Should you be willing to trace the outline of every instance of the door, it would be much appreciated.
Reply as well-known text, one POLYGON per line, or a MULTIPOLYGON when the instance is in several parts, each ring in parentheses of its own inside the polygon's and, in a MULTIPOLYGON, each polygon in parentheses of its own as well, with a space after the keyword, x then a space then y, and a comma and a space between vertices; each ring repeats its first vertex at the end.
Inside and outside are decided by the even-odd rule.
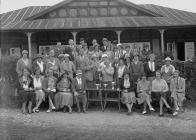
POLYGON ((176 46, 175 42, 170 42, 166 44, 168 45, 167 46, 166 51, 171 52, 174 58, 175 61, 177 59, 177 55, 176 46))
POLYGON ((185 42, 185 60, 193 59, 195 56, 195 47, 194 42, 185 42))
POLYGON ((185 61, 185 43, 183 42, 178 42, 177 45, 177 56, 178 60, 183 61, 185 61))

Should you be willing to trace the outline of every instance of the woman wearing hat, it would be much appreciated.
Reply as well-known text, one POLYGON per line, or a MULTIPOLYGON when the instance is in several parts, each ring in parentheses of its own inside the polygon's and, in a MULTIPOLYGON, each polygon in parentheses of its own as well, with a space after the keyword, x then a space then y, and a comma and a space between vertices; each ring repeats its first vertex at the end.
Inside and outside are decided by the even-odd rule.
POLYGON ((128 110, 128 111, 127 115, 131 115, 132 109, 133 104, 136 103, 135 93, 134 90, 135 90, 133 81, 132 80, 130 77, 129 73, 127 72, 125 73, 124 73, 123 77, 120 83, 120 88, 122 91, 122 103, 125 104, 128 110))
POLYGON ((163 65, 161 69, 162 77, 168 84, 169 85, 171 80, 173 76, 174 70, 175 72, 175 67, 171 64, 171 60, 172 62, 171 58, 167 57, 166 59, 165 57, 165 65, 163 65))
POLYGON ((43 60, 43 56, 38 54, 35 58, 33 62, 32 67, 33 71, 37 69, 40 69, 41 75, 45 75, 46 73, 45 69, 46 71, 46 65, 44 61, 43 60))
POLYGON ((74 74, 76 69, 74 63, 73 62, 69 60, 69 54, 65 54, 64 56, 64 60, 60 63, 60 75, 61 75, 66 71, 67 71, 70 77, 73 78, 73 74, 74 74))
POLYGON ((33 91, 32 92, 33 86, 33 81, 31 77, 30 76, 29 70, 25 69, 24 68, 22 76, 19 79, 20 86, 19 91, 19 96, 22 103, 22 113, 25 114, 27 113, 26 108, 27 104, 28 106, 28 113, 31 114, 32 112, 32 105, 35 100, 35 95, 33 91))
POLYGON ((66 112, 66 107, 68 107, 69 111, 69 113, 72 113, 73 97, 72 93, 73 91, 73 87, 71 78, 69 76, 67 71, 64 71, 66 72, 62 74, 57 81, 57 93, 55 95, 54 100, 55 106, 57 110, 62 109, 63 109, 63 112, 66 112))
POLYGON ((124 46, 121 44, 117 44, 117 45, 119 52, 119 58, 123 57, 126 52, 124 49, 124 46))
POLYGON ((19 59, 16 66, 16 71, 18 75, 18 77, 22 76, 24 68, 25 69, 29 69, 27 70, 31 71, 31 67, 32 67, 31 61, 28 57, 28 51, 27 50, 23 50, 22 53, 22 58, 19 59))
POLYGON ((58 61, 60 60, 55 57, 55 53, 54 50, 51 50, 49 53, 49 57, 46 61, 46 71, 47 73, 49 69, 53 70, 54 76, 57 78, 59 75, 59 67, 60 63, 59 65, 60 62, 58 61))

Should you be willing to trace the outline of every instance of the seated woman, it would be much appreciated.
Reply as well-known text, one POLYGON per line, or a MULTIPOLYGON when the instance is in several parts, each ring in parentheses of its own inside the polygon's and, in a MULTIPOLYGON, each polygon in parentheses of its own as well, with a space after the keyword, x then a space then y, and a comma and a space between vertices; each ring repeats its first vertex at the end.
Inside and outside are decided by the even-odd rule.
POLYGON ((174 104, 175 110, 173 114, 174 116, 178 115, 178 111, 181 109, 184 109, 182 108, 183 106, 183 101, 186 99, 185 94, 185 79, 179 76, 179 71, 177 70, 176 69, 174 73, 174 77, 171 81, 170 87, 171 95, 171 96, 174 100, 174 104))
POLYGON ((54 101, 56 109, 58 110, 63 108, 63 112, 66 112, 66 107, 68 107, 69 111, 69 113, 72 113, 72 107, 71 107, 73 104, 73 97, 72 93, 73 89, 72 82, 70 77, 68 77, 68 72, 65 71, 65 73, 61 75, 62 76, 58 79, 57 84, 57 92, 54 98, 54 101))
POLYGON ((171 108, 168 104, 166 100, 167 95, 169 88, 168 90, 168 86, 165 80, 161 78, 161 71, 156 71, 156 77, 152 82, 152 99, 158 101, 159 101, 160 107, 160 112, 159 116, 161 117, 164 116, 163 113, 163 104, 165 104, 168 109, 169 112, 171 112, 171 108))
POLYGON ((35 95, 33 91, 32 92, 33 86, 32 81, 33 81, 31 77, 29 76, 30 74, 28 70, 26 69, 24 69, 23 72, 22 76, 19 79, 20 86, 19 91, 19 96, 21 100, 22 104, 22 113, 25 114, 27 113, 26 109, 27 103, 28 105, 28 113, 31 114, 32 112, 32 103, 33 103, 35 99, 35 95))
POLYGON ((147 104, 150 110, 151 111, 155 111, 150 102, 151 102, 151 98, 150 96, 151 90, 150 92, 151 88, 151 84, 150 81, 147 81, 145 73, 144 75, 143 73, 141 79, 137 84, 137 90, 138 96, 139 98, 137 100, 139 105, 140 104, 144 103, 144 109, 142 113, 142 114, 146 114, 147 113, 146 108, 147 104))
POLYGON ((46 95, 48 98, 49 104, 49 108, 46 112, 48 113, 52 111, 53 110, 55 110, 55 107, 53 103, 54 98, 56 91, 56 84, 57 80, 53 75, 53 70, 48 69, 50 70, 48 70, 48 74, 47 76, 44 80, 44 90, 46 94, 46 95))
POLYGON ((128 109, 128 111, 127 115, 131 115, 132 109, 133 104, 137 102, 136 101, 134 89, 134 84, 128 72, 126 72, 123 77, 122 82, 120 82, 120 87, 122 91, 122 103, 126 105, 128 109))
POLYGON ((41 76, 41 74, 40 69, 36 69, 38 70, 35 70, 35 76, 33 78, 33 84, 36 96, 36 106, 33 110, 33 112, 39 112, 39 108, 42 102, 45 101, 45 94, 43 90, 43 85, 44 77, 41 76))

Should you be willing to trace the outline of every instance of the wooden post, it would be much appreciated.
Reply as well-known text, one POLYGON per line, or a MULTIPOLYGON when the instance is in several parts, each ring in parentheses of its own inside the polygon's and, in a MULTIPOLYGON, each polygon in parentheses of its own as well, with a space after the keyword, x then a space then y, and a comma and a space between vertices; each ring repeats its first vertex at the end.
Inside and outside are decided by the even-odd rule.
POLYGON ((73 36, 74 45, 76 46, 77 42, 76 43, 76 38, 77 32, 71 32, 73 36))
POLYGON ((31 41, 31 37, 32 33, 31 32, 27 32, 26 34, 28 38, 28 48, 29 54, 29 58, 31 58, 32 54, 31 41))
POLYGON ((159 31, 161 36, 161 51, 163 54, 165 49, 164 46, 164 34, 165 30, 164 29, 160 29, 159 31))
POLYGON ((121 33, 123 31, 120 30, 118 31, 116 31, 116 33, 118 38, 118 42, 120 45, 121 41, 121 37, 120 39, 121 33))

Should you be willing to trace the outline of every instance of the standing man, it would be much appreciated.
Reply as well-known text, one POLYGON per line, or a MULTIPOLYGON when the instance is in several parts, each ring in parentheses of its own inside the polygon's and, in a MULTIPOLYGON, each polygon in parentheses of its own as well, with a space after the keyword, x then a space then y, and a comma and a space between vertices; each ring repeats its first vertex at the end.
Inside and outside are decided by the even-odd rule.
POLYGON ((68 42, 69 44, 70 45, 65 47, 65 51, 64 54, 69 54, 70 58, 71 62, 72 60, 73 62, 75 57, 73 53, 75 50, 74 41, 71 39, 70 38, 68 42))
POLYGON ((81 70, 77 70, 76 75, 76 76, 73 81, 73 87, 74 85, 73 91, 74 89, 74 94, 78 110, 78 114, 79 113, 81 112, 80 107, 80 103, 82 103, 83 108, 83 112, 86 113, 87 113, 86 110, 87 101, 86 90, 86 83, 84 78, 82 78, 82 72, 81 70))
POLYGON ((107 50, 108 44, 108 39, 107 38, 103 38, 102 41, 103 45, 101 49, 102 52, 105 52, 107 50))

